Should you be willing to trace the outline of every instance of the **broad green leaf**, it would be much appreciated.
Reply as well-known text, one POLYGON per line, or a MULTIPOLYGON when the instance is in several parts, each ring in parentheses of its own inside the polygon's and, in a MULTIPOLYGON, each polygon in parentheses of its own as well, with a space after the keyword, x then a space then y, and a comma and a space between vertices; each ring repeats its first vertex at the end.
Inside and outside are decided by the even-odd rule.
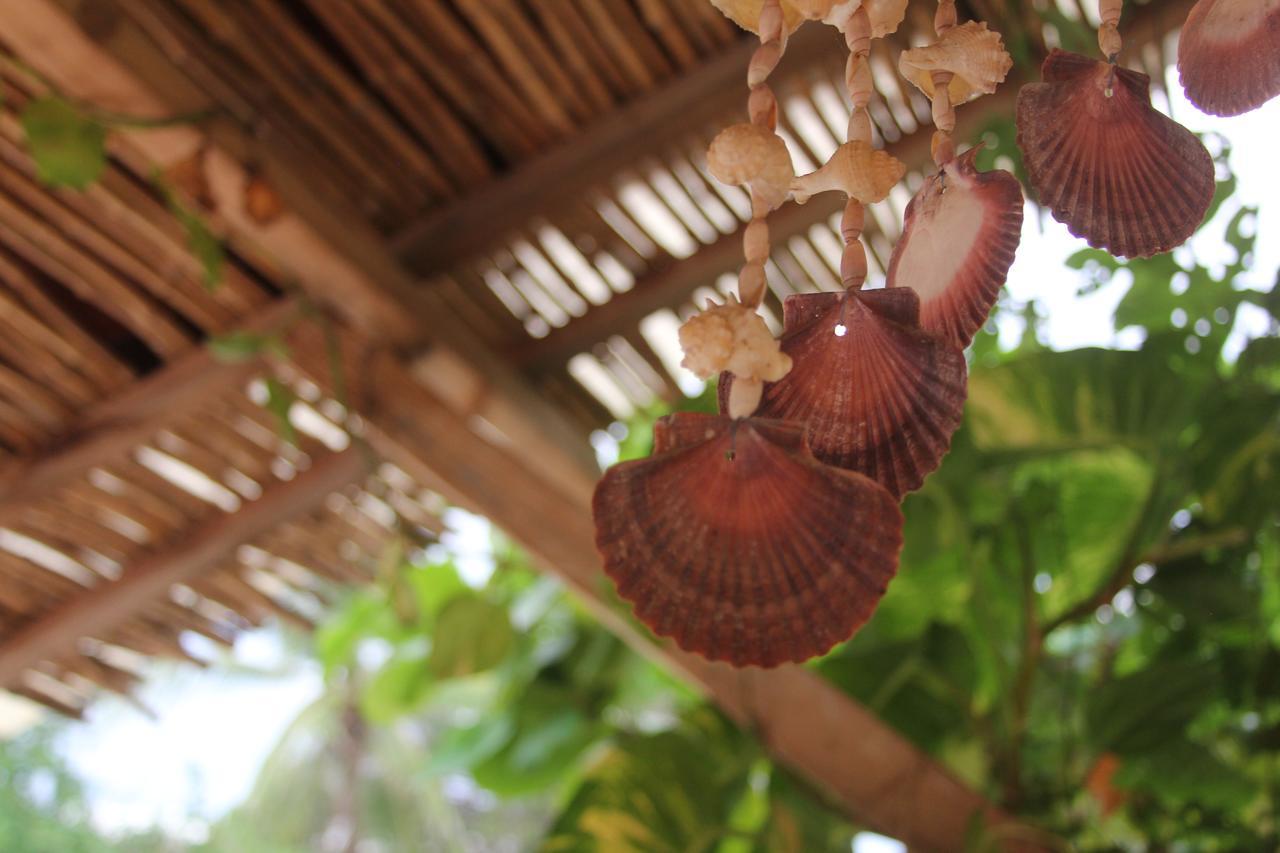
POLYGON ((516 718, 514 736, 497 752, 473 767, 473 776, 480 785, 502 796, 517 796, 546 789, 562 781, 588 747, 595 743, 601 734, 599 724, 589 720, 572 705, 572 694, 536 681, 528 690, 517 696, 513 706, 516 718))
POLYGON ((420 642, 398 646, 390 658, 376 672, 361 692, 360 705, 362 711, 373 723, 386 724, 419 708, 426 699, 434 683, 428 668, 427 643, 420 642))
POLYGON ((966 416, 978 449, 1002 452, 1021 450, 1045 451, 1119 444, 1147 450, 1177 444, 1180 425, 1191 422, 1196 400, 1212 380, 1200 375, 1171 376, 1169 364, 1156 353, 1090 349, 1063 352, 1040 352, 971 375, 966 416))
POLYGON ((1028 572, 1049 574, 1051 584, 1041 597, 1042 612, 1050 619, 1090 596, 1126 556, 1126 550, 1134 539, 1139 554, 1147 544, 1135 529, 1141 524, 1153 483, 1150 465, 1126 449, 1102 451, 1079 451, 1023 462, 1016 469, 1012 486, 1015 504, 1010 524, 1021 526, 1021 548, 1028 552, 1010 557, 1014 561, 1029 560, 1028 572))
POLYGON ((82 190, 98 179, 106 165, 106 131, 103 126, 85 115, 65 99, 55 96, 47 96, 31 101, 22 111, 21 120, 30 154, 35 162, 38 178, 51 187, 68 187, 82 190))
POLYGON ((433 646, 429 663, 431 674, 441 679, 461 677, 495 667, 505 659, 513 644, 514 636, 506 610, 472 593, 464 593, 454 597, 440 610, 433 633, 433 646))
POLYGON ((694 850, 712 850, 724 836, 745 787, 756 754, 720 719, 702 710, 675 730, 647 736, 624 733, 598 760, 554 824, 540 849, 546 853, 572 853, 607 850, 613 853, 683 853, 694 850))
POLYGON ((1141 671, 1104 684, 1090 692, 1085 699, 1090 739, 1099 752, 1110 751, 1126 755, 1151 755, 1182 739, 1188 723, 1213 699, 1218 687, 1218 671, 1212 664, 1183 660, 1171 660, 1157 663, 1141 671))
POLYGON ((352 596, 316 630, 315 637, 316 652, 327 673, 352 662, 356 647, 364 639, 381 635, 394 624, 391 612, 381 595, 372 589, 352 596))
POLYGON ((413 592, 420 625, 424 630, 432 626, 444 605, 457 596, 466 593, 468 588, 459 575, 455 566, 450 562, 438 562, 428 565, 412 565, 402 567, 401 579, 413 592))
POLYGON ((505 710, 496 710, 484 715, 481 720, 472 726, 450 728, 433 740, 425 771, 430 774, 445 774, 468 770, 491 757, 509 743, 515 731, 515 718, 513 713, 505 710))
POLYGON ((1256 792, 1256 786, 1242 771, 1225 763, 1206 747, 1186 740, 1173 740, 1147 754, 1124 760, 1115 778, 1116 785, 1125 790, 1149 792, 1174 807, 1186 804, 1234 809, 1247 803, 1256 792))

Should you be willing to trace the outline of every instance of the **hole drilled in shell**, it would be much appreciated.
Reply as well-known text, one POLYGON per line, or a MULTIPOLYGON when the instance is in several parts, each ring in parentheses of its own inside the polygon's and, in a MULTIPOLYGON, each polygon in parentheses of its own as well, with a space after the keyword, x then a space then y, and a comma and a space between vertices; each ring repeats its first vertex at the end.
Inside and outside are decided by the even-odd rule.
POLYGON ((1032 183, 1042 201, 1073 234, 1120 257, 1146 257, 1168 251, 1184 242, 1200 224, 1215 191, 1214 162, 1196 136, 1150 106, 1148 76, 1080 55, 1053 49, 1042 68, 1044 82, 1022 87, 1017 100, 1017 139, 1032 183))
POLYGON ((597 545, 621 596, 634 604, 636 615, 659 635, 671 637, 681 648, 740 666, 771 666, 818 656, 847 638, 868 619, 896 571, 902 540, 902 514, 887 491, 866 477, 820 464, 809 451, 802 427, 774 421, 681 413, 661 419, 655 427, 655 452, 650 458, 615 465, 601 479, 593 499, 597 545))
MULTIPOLYGON (((961 349, 919 328, 919 297, 909 288, 794 295, 785 300, 782 348, 793 360, 792 371, 781 381, 766 385, 758 415, 804 423, 813 454, 824 463, 868 475, 898 498, 919 487, 949 450, 951 437, 961 422, 967 387, 966 365, 961 349), (833 332, 842 324, 847 330, 842 337, 833 332)), ((734 380, 722 374, 719 390, 722 404, 734 380)))

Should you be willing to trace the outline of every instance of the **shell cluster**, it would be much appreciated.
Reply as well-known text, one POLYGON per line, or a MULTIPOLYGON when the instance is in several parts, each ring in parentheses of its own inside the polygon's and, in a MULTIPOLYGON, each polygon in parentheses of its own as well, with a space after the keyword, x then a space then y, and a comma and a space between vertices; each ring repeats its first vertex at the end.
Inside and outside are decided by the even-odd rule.
MULTIPOLYGON (((956 153, 954 107, 997 88, 1013 65, 999 35, 980 22, 958 23, 955 0, 937 0, 934 43, 902 51, 898 70, 930 98, 935 129, 931 146, 936 172, 926 177, 909 204, 883 289, 866 289, 865 205, 882 201, 903 177, 906 165, 874 146, 868 104, 874 96, 870 42, 898 28, 907 0, 711 0, 729 17, 761 38, 748 70, 750 122, 728 127, 713 140, 706 162, 715 178, 750 190, 753 216, 743 233, 744 257, 738 299, 709 306, 680 329, 686 367, 706 379, 719 374, 720 416, 677 414, 657 423, 652 456, 610 468, 596 490, 593 508, 604 568, 641 620, 685 649, 739 666, 770 666, 820 655, 852 635, 870 616, 897 570, 903 528, 898 502, 939 466, 962 419, 968 379, 963 350, 987 321, 1014 260, 1024 215, 1021 186, 1007 171, 978 171, 975 150, 956 153), (846 139, 824 166, 796 177, 785 142, 775 133, 778 105, 766 81, 785 47, 787 34, 806 21, 821 21, 840 29, 850 53, 844 79, 852 108, 846 139), (756 310, 763 295, 769 250, 767 214, 790 198, 799 203, 828 190, 844 194, 842 276, 845 292, 791 295, 785 300, 782 337, 776 341, 756 310)), ((1053 49, 1042 66, 1042 81, 1024 86, 1016 102, 1018 141, 1031 183, 1045 206, 1077 235, 1119 256, 1145 256, 1178 246, 1199 226, 1214 194, 1214 162, 1196 137, 1151 106, 1148 77, 1120 66, 1122 0, 1099 0, 1099 59, 1053 49)), ((1181 36, 1179 69, 1190 99, 1210 113, 1237 114, 1280 94, 1280 0, 1199 0, 1181 36)))
MULTIPOLYGON (((906 0, 713 0, 727 15, 762 38, 748 72, 751 121, 725 128, 709 146, 707 168, 718 180, 750 189, 753 214, 742 238, 746 262, 739 277, 739 298, 708 306, 679 329, 685 367, 707 379, 719 373, 720 416, 678 414, 658 421, 652 456, 610 468, 597 487, 593 508, 605 569, 644 624, 688 650, 739 666, 770 666, 820 655, 853 634, 870 616, 897 569, 903 524, 898 502, 940 464, 961 419, 968 385, 963 348, 985 320, 1011 263, 1021 224, 1022 195, 1012 175, 976 171, 972 153, 954 158, 950 144, 934 147, 948 154, 911 203, 886 289, 862 290, 868 265, 861 241, 865 205, 882 201, 904 176, 906 165, 873 145, 867 109, 871 94, 870 39, 894 31, 905 14, 906 0), (853 107, 847 139, 818 170, 796 177, 786 145, 773 131, 776 109, 764 80, 776 63, 786 32, 807 20, 821 20, 840 29, 851 52, 845 80, 853 107), (842 277, 846 292, 791 295, 784 303, 784 334, 776 341, 755 309, 763 293, 770 240, 765 215, 791 196, 799 203, 828 190, 844 194, 842 277)), ((919 68, 926 88, 945 73, 958 102, 993 88, 1010 68, 999 37, 982 25, 948 26, 933 49, 907 53, 903 67, 919 68)), ((938 20, 954 22, 953 0, 941 0, 938 20)))

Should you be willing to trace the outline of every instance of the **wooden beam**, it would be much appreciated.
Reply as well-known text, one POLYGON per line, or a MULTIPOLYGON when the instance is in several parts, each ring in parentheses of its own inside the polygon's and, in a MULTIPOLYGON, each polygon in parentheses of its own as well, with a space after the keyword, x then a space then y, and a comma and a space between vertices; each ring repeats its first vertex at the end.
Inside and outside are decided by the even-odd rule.
POLYGON ((247 502, 237 511, 214 519, 198 529, 185 534, 173 548, 126 567, 119 580, 96 586, 14 633, 0 647, 0 685, 11 686, 29 666, 73 649, 79 638, 100 634, 129 619, 139 608, 166 595, 172 585, 190 580, 228 560, 239 546, 266 533, 281 523, 304 516, 321 506, 330 493, 361 479, 366 474, 365 461, 355 447, 315 459, 312 466, 289 481, 270 486, 257 501, 247 502))
MULTIPOLYGON (((722 236, 685 259, 671 262, 648 273, 631 288, 540 339, 524 341, 508 350, 509 359, 526 370, 537 372, 561 369, 573 355, 589 350, 594 344, 634 327, 651 312, 680 305, 699 287, 712 285, 718 276, 741 267, 744 225, 732 234, 722 236)), ((840 193, 821 193, 802 205, 790 202, 768 217, 772 244, 783 245, 787 239, 831 218, 845 207, 840 193)), ((979 130, 991 117, 1012 109, 1019 86, 1015 80, 995 93, 958 111, 957 138, 966 139, 979 130)), ((927 125, 886 148, 911 169, 923 168, 929 162, 932 127, 927 125)))
MULTIPOLYGON (((255 358, 237 363, 224 363, 217 360, 207 348, 201 347, 159 369, 114 397, 102 401, 85 411, 71 430, 59 436, 40 454, 9 459, 0 470, 0 524, 6 523, 27 506, 83 476, 90 469, 116 460, 144 443, 179 414, 249 381, 261 368, 261 359, 255 358)), ((240 331, 261 333, 276 328, 297 309, 297 302, 287 298, 272 305, 246 323, 240 331)))
MULTIPOLYGON (((501 242, 506 234, 522 226, 536 215, 553 216, 559 209, 580 199, 584 192, 677 139, 703 127, 717 117, 739 109, 745 114, 745 67, 758 42, 746 36, 721 55, 621 109, 600 118, 588 129, 517 168, 514 172, 407 226, 393 241, 393 247, 409 270, 423 277, 444 272, 501 242)), ((788 49, 774 76, 775 81, 831 57, 844 49, 834 28, 811 26, 801 28, 789 40, 788 49)))
POLYGON ((575 497, 549 486, 529 468, 519 450, 497 446, 485 440, 443 400, 415 380, 413 369, 384 354, 366 365, 370 387, 377 390, 376 412, 370 419, 373 443, 391 460, 424 481, 444 483, 451 500, 482 509, 490 519, 521 543, 545 569, 559 577, 581 597, 596 618, 636 650, 675 672, 710 697, 735 720, 758 731, 770 753, 824 791, 855 820, 924 850, 959 849, 974 814, 984 814, 989 826, 1009 819, 861 706, 811 670, 799 666, 738 670, 691 655, 653 637, 614 605, 610 586, 600 570, 589 506, 589 479, 575 497))

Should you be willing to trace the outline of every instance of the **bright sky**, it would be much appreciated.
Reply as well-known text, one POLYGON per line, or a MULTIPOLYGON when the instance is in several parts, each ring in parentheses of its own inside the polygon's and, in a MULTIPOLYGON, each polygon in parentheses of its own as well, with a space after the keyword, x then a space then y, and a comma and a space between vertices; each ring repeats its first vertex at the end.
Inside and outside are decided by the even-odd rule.
MULTIPOLYGON (((219 671, 164 673, 142 689, 142 700, 159 713, 159 720, 152 722, 124 704, 107 699, 92 707, 87 724, 72 728, 60 746, 76 771, 88 781, 96 821, 105 828, 144 827, 157 823, 195 840, 201 836, 202 824, 185 822, 190 813, 215 818, 247 795, 263 759, 296 713, 318 695, 322 681, 315 666, 305 665, 269 679, 231 675, 219 671)), ((1038 299, 1049 316, 1043 329, 1050 344, 1058 349, 1113 342, 1108 320, 1122 289, 1112 286, 1078 299, 1079 275, 1063 266, 1063 259, 1084 246, 1057 223, 1029 208, 1021 246, 1007 288, 1015 300, 1038 299)), ((1253 287, 1269 289, 1280 261, 1280 205, 1266 204, 1280 189, 1273 167, 1276 128, 1280 128, 1280 99, 1245 117, 1224 120, 1204 116, 1184 101, 1175 80, 1173 115, 1194 130, 1220 132, 1234 144, 1233 163, 1241 183, 1234 203, 1261 206, 1257 228, 1261 235, 1253 272, 1245 278, 1253 287)), ((235 658, 250 665, 269 668, 280 664, 281 646, 275 635, 268 631, 244 635, 236 645, 235 658)), ((455 521, 460 530, 455 547, 468 555, 467 572, 484 575, 484 524, 457 515, 455 521)), ((1212 260, 1224 250, 1220 236, 1235 208, 1225 208, 1191 245, 1201 258, 1212 260)), ((857 849, 866 853, 887 853, 902 846, 877 837, 860 837, 857 849)), ((1266 317, 1258 310, 1241 319, 1252 336, 1265 332, 1266 317)), ((1001 334, 1016 338, 1021 322, 1013 318, 1001 327, 1001 334)))

